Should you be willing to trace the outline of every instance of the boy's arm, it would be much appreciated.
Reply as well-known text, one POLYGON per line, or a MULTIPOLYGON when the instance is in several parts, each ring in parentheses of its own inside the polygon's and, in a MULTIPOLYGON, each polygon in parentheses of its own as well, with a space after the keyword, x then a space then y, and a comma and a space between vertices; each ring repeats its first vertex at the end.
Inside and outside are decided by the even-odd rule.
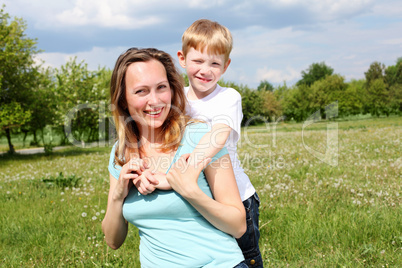
MULTIPOLYGON (((228 138, 232 129, 232 128, 225 124, 221 123, 216 123, 218 124, 213 125, 210 132, 206 133, 202 138, 191 154, 187 162, 190 163, 199 163, 200 159, 211 158, 217 154, 225 145, 226 141, 228 138)), ((160 182, 155 186, 156 189, 165 190, 171 190, 172 188, 166 179, 166 174, 162 173, 157 173, 152 175, 160 182)))
POLYGON ((224 147, 232 129, 231 127, 225 124, 221 123, 217 123, 212 126, 211 131, 207 133, 202 137, 200 141, 191 154, 189 158, 188 162, 192 163, 192 161, 199 162, 200 159, 208 158, 212 158, 214 156, 224 147))

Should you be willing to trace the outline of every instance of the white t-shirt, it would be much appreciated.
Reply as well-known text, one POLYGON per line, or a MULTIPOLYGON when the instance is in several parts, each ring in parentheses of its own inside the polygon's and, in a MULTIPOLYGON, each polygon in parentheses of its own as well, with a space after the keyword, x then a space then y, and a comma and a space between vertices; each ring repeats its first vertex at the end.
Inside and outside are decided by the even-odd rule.
MULTIPOLYGON (((249 177, 245 174, 237 155, 237 142, 239 141, 241 132, 241 122, 243 117, 241 99, 241 95, 235 90, 231 88, 227 88, 217 85, 216 89, 209 95, 199 100, 189 100, 188 97, 189 87, 185 87, 185 94, 189 103, 187 110, 188 113, 191 117, 205 121, 212 126, 217 123, 221 123, 233 128, 227 140, 225 145, 228 151, 233 166, 234 172, 239 190, 240 196, 243 201, 249 198, 255 193, 255 189, 251 183, 249 177)), ((214 140, 214 133, 212 133, 212 140, 214 140)))

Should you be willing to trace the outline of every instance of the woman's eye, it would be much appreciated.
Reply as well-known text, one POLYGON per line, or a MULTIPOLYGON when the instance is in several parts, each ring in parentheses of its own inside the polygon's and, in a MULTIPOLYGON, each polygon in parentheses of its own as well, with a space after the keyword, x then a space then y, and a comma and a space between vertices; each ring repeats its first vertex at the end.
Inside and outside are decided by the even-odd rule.
POLYGON ((167 88, 167 85, 160 85, 159 84, 158 89, 163 89, 167 88))

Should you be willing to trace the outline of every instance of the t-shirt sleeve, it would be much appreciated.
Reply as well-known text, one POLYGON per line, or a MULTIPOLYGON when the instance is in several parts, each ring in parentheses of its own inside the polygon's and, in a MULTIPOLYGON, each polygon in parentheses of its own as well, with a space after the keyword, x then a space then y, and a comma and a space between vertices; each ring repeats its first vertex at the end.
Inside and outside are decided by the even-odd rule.
POLYGON ((217 101, 219 101, 219 108, 217 108, 217 115, 212 118, 212 125, 220 123, 229 126, 233 130, 231 135, 234 135, 233 139, 237 142, 239 140, 241 131, 241 123, 243 116, 242 109, 241 96, 238 92, 233 89, 227 89, 221 96, 217 95, 217 101))
POLYGON ((115 151, 117 146, 117 142, 116 142, 111 151, 109 160, 109 164, 108 169, 111 175, 116 179, 118 179, 121 171, 122 167, 116 164, 115 165, 114 159, 115 161, 115 151))
MULTIPOLYGON (((208 133, 211 129, 207 124, 200 123, 198 124, 192 124, 187 128, 185 138, 185 150, 189 152, 192 152, 198 144, 203 136, 208 133)), ((223 147, 214 157, 212 157, 211 163, 215 161, 221 157, 226 154, 228 154, 227 148, 223 147)), ((195 155, 196 158, 199 158, 199 160, 202 160, 204 156, 202 155, 195 155)))

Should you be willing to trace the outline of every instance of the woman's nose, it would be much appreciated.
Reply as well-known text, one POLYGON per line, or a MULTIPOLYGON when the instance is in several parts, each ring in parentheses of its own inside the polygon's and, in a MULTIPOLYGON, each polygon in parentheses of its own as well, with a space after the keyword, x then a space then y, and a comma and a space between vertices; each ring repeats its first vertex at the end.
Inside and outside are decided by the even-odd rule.
POLYGON ((150 95, 149 96, 149 103, 154 104, 154 103, 158 103, 159 99, 158 95, 155 91, 151 91, 150 95))

